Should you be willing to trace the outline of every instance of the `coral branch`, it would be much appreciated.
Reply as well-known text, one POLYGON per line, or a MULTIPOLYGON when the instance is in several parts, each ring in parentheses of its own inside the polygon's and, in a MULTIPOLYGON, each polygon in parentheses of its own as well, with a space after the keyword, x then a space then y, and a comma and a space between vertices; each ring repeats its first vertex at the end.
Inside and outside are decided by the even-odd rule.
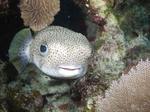
POLYGON ((54 17, 60 9, 60 1, 58 0, 21 0, 19 7, 21 11, 21 19, 22 17, 24 21, 24 25, 27 26, 28 26, 34 31, 38 31, 44 28, 53 22, 54 18, 54 17))

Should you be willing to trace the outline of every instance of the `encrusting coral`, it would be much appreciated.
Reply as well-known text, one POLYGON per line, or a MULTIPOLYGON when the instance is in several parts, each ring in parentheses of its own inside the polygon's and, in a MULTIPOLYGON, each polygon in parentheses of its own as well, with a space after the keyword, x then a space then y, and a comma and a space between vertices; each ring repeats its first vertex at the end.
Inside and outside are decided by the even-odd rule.
POLYGON ((60 0, 21 0, 19 7, 21 11, 21 19, 22 17, 24 21, 24 25, 27 26, 28 26, 34 31, 39 31, 47 26, 53 22, 54 18, 54 17, 58 12, 60 9, 60 0))
POLYGON ((33 64, 29 64, 27 67, 21 74, 17 75, 17 72, 11 64, 7 62, 4 62, 0 60, 0 108, 0 112, 4 112, 8 111, 12 112, 16 111, 27 112, 71 112, 78 112, 77 107, 70 97, 69 93, 71 81, 69 80, 64 80, 54 79, 48 76, 47 76, 43 73, 35 66, 33 64))
MULTIPOLYGON (((150 4, 149 3, 145 3, 142 5, 139 4, 142 3, 136 0, 129 1, 131 0, 118 0, 120 1, 114 0, 81 0, 83 1, 78 0, 74 0, 76 4, 78 4, 84 11, 93 23, 98 24, 96 39, 97 40, 105 39, 106 40, 104 45, 94 54, 93 59, 90 64, 92 66, 93 70, 92 74, 95 75, 101 76, 101 81, 109 86, 112 81, 113 80, 117 80, 128 65, 133 62, 141 59, 145 59, 149 57, 150 51, 149 30, 149 7, 146 7, 150 4)), ((89 33, 91 33, 90 30, 89 33)))
POLYGON ((107 91, 106 92, 105 98, 103 99, 101 104, 97 108, 97 112, 132 112, 150 112, 150 92, 149 94, 150 88, 150 82, 149 84, 150 78, 150 60, 143 61, 141 60, 138 64, 129 71, 128 74, 123 74, 119 80, 120 81, 114 81, 111 85, 109 90, 107 91))

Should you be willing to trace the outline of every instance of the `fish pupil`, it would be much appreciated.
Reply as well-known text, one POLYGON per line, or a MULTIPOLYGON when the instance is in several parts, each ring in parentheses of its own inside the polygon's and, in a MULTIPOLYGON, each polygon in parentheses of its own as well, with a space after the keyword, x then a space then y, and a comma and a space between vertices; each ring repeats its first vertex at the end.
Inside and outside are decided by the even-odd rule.
POLYGON ((41 45, 40 48, 41 53, 42 52, 46 52, 47 48, 45 45, 41 45))

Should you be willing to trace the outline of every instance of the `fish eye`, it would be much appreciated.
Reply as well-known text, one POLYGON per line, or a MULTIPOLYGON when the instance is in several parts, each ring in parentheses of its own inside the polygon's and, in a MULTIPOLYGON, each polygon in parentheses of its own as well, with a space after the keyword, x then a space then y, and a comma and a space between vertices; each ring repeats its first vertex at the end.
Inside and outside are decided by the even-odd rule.
POLYGON ((39 47, 39 51, 42 56, 46 56, 48 52, 47 45, 41 44, 39 47))

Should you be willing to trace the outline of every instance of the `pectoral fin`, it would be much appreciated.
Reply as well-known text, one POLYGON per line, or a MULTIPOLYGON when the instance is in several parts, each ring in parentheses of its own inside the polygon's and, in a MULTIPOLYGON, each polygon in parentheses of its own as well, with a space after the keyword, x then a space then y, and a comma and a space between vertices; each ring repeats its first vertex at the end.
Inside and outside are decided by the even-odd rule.
POLYGON ((93 47, 95 52, 96 52, 104 45, 105 41, 106 40, 98 40, 91 42, 91 43, 93 47))
POLYGON ((29 51, 29 44, 32 40, 33 39, 31 33, 30 29, 29 28, 25 28, 27 29, 24 29, 18 32, 14 37, 12 41, 8 52, 9 52, 9 60, 15 67, 18 71, 18 73, 21 73, 26 66, 29 61, 29 55, 28 57, 29 51))

